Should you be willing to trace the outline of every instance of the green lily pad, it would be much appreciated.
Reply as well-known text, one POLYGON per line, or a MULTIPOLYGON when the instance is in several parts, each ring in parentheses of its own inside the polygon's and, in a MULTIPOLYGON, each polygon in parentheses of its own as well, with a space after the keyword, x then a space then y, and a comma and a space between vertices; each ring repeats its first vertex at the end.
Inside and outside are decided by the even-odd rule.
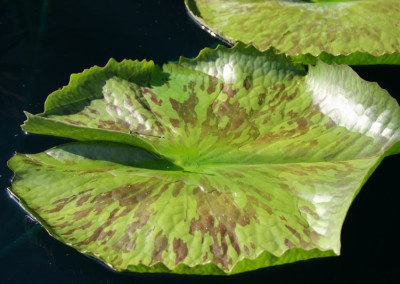
POLYGON ((334 62, 344 64, 358 65, 379 64, 400 64, 400 0, 316 0, 311 1, 293 0, 185 0, 189 12, 197 22, 214 36, 218 35, 231 43, 239 41, 252 44, 260 50, 263 51, 273 47, 289 56, 294 60, 310 64, 316 64, 316 57, 328 63, 334 62))
POLYGON ((400 108, 396 101, 375 83, 365 82, 348 66, 330 65, 320 62, 306 72, 302 66, 289 63, 285 56, 275 54, 272 50, 261 53, 252 47, 239 44, 231 49, 220 46, 215 50, 205 48, 195 60, 181 58, 180 64, 167 64, 160 68, 151 63, 126 60, 120 63, 112 60, 103 68, 95 67, 73 76, 68 86, 51 94, 45 104, 45 112, 38 115, 27 114, 28 118, 22 128, 29 132, 74 138, 81 141, 53 148, 38 154, 18 154, 8 162, 15 174, 10 191, 33 216, 57 239, 81 252, 95 257, 117 271, 164 272, 195 274, 231 274, 304 259, 340 254, 340 231, 347 211, 355 195, 385 155, 400 152, 400 108))

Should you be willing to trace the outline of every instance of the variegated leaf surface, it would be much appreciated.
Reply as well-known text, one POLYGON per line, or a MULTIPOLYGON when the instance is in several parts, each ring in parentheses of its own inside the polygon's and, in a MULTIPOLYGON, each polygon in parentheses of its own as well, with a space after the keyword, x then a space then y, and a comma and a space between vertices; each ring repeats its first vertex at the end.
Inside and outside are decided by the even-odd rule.
POLYGON ((379 64, 400 64, 400 0, 394 0, 284 0, 186 0, 186 5, 191 15, 199 24, 213 35, 218 36, 232 43, 239 41, 252 44, 262 51, 273 47, 289 56, 294 60, 310 64, 316 64, 316 57, 328 63, 334 62, 344 64, 358 65, 379 64))
POLYGON ((231 49, 220 46, 216 50, 204 49, 194 61, 182 57, 179 64, 167 64, 160 68, 150 62, 124 61, 120 63, 111 60, 104 68, 95 67, 72 77, 69 85, 49 96, 42 114, 29 116, 22 128, 28 132, 76 138, 79 142, 63 145, 38 154, 18 154, 8 162, 15 175, 10 191, 21 203, 54 237, 84 253, 95 257, 117 271, 162 272, 197 274, 231 274, 298 260, 340 254, 340 228, 352 200, 383 157, 400 151, 400 108, 396 101, 376 84, 362 80, 348 66, 317 64, 306 72, 302 66, 293 64, 271 50, 261 53, 252 47, 239 44, 231 49))

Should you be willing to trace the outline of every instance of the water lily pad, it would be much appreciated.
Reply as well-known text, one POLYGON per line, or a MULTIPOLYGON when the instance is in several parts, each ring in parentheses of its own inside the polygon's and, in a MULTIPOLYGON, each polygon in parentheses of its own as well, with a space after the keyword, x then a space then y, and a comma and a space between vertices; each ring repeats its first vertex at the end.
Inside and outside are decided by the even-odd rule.
POLYGON ((213 35, 217 35, 232 43, 239 41, 252 44, 262 51, 274 47, 280 51, 285 53, 294 60, 315 65, 316 57, 328 63, 332 62, 355 65, 382 64, 400 64, 400 0, 312 0, 308 1, 296 0, 200 0, 186 0, 186 4, 190 13, 196 21, 213 35))
POLYGON ((204 49, 195 60, 181 58, 179 64, 167 64, 160 68, 151 63, 126 60, 120 63, 112 60, 103 68, 95 67, 73 76, 68 86, 51 94, 45 103, 45 112, 38 115, 27 114, 28 118, 22 128, 28 132, 69 137, 81 141, 53 148, 38 154, 18 154, 8 162, 15 174, 10 191, 33 216, 57 239, 85 254, 91 255, 118 271, 165 272, 196 274, 230 274, 310 258, 340 254, 340 230, 347 211, 357 192, 385 155, 400 152, 400 108, 396 101, 376 84, 364 81, 349 67, 319 63, 306 72, 302 66, 289 63, 285 56, 277 55, 272 50, 261 53, 252 47, 239 44, 232 49, 220 46, 216 50, 204 49))

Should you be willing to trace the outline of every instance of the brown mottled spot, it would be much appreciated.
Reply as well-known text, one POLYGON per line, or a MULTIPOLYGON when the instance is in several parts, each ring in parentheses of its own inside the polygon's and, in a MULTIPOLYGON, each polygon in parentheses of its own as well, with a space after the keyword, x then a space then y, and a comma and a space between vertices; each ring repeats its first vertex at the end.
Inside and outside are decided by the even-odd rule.
MULTIPOLYGON (((131 96, 129 94, 125 93, 124 95, 125 97, 124 102, 124 106, 131 108, 133 105, 131 98, 131 96)), ((132 90, 134 90, 135 96, 137 96, 135 90, 131 87, 129 88, 132 90)))
POLYGON ((87 107, 87 110, 93 114, 100 115, 100 112, 92 108, 87 107))
POLYGON ((162 119, 162 116, 158 113, 156 111, 152 110, 152 113, 159 118, 162 119))
POLYGON ((116 126, 114 121, 108 120, 107 121, 99 120, 100 125, 97 126, 98 128, 103 129, 118 131, 122 131, 123 129, 119 128, 121 127, 116 126))
POLYGON ((208 252, 206 252, 206 253, 203 257, 203 261, 206 261, 208 258, 208 252))
POLYGON ((97 240, 103 230, 103 229, 104 228, 100 227, 95 230, 94 230, 92 234, 87 240, 79 242, 78 245, 86 245, 97 240))
POLYGON ((250 253, 249 249, 245 244, 244 246, 244 251, 248 254, 246 255, 250 255, 250 253))
POLYGON ((144 88, 141 88, 140 90, 143 95, 147 95, 150 94, 150 99, 151 101, 159 106, 161 106, 163 101, 160 99, 161 100, 157 100, 157 95, 149 89, 147 88, 142 87, 144 88))
POLYGON ((283 221, 287 222, 287 220, 284 216, 280 216, 280 219, 283 221))
POLYGON ((234 89, 234 88, 233 84, 225 84, 223 90, 222 89, 223 93, 224 93, 228 95, 228 102, 229 104, 229 100, 235 96, 239 91, 239 89, 234 89))
POLYGON ((128 129, 130 128, 130 124, 127 122, 119 118, 116 118, 116 122, 120 124, 123 128, 128 129))
POLYGON ((170 118, 170 121, 173 127, 178 128, 179 126, 179 120, 178 119, 170 118))
POLYGON ((94 224, 92 223, 94 222, 90 221, 89 222, 83 225, 70 230, 62 234, 65 235, 69 235, 73 233, 78 230, 84 230, 92 226, 94 224))
POLYGON ((113 250, 118 252, 121 251, 122 248, 128 243, 130 239, 129 235, 126 234, 124 235, 120 238, 118 240, 115 244, 113 244, 112 248, 113 250))
POLYGON ((66 118, 65 121, 69 122, 71 124, 79 126, 80 125, 86 125, 86 124, 80 121, 74 121, 70 119, 66 118))
POLYGON ((197 122, 197 112, 195 111, 195 107, 196 107, 199 101, 199 97, 198 99, 196 92, 195 94, 194 88, 195 82, 191 81, 190 83, 189 81, 189 88, 191 91, 188 98, 184 101, 182 103, 172 98, 169 98, 170 103, 173 109, 177 112, 180 119, 187 124, 189 123, 195 126, 197 122))
POLYGON ((210 76, 209 77, 209 83, 207 91, 208 94, 213 94, 215 92, 217 84, 218 84, 218 79, 214 77, 210 76))
POLYGON ((300 225, 304 228, 309 228, 309 224, 304 219, 299 217, 300 216, 295 215, 295 218, 298 224, 300 225))
POLYGON ((134 184, 127 184, 113 189, 111 192, 111 198, 114 200, 121 200, 126 198, 130 195, 140 190, 141 189, 137 188, 134 184))
POLYGON ((213 240, 213 243, 210 247, 210 251, 214 257, 214 263, 220 264, 224 270, 228 269, 230 261, 227 256, 228 244, 227 239, 229 238, 231 245, 238 255, 242 252, 241 251, 235 231, 236 224, 240 222, 244 225, 247 225, 252 217, 253 212, 246 210, 241 211, 237 205, 234 202, 230 194, 225 194, 215 191, 206 194, 200 188, 195 188, 194 193, 197 203, 197 211, 199 215, 199 219, 197 221, 194 217, 191 221, 190 234, 194 234, 195 231, 201 231, 202 235, 202 240, 204 243, 204 235, 208 233, 213 240), (244 218, 240 216, 244 214, 244 218), (218 220, 218 224, 216 224, 216 220, 218 220))
POLYGON ((63 209, 65 205, 57 205, 56 207, 50 210, 46 210, 47 213, 51 213, 58 212, 62 209, 63 209))
POLYGON ((111 192, 105 192, 107 193, 100 194, 96 196, 89 202, 91 203, 93 203, 97 206, 95 207, 101 208, 106 205, 110 204, 114 201, 110 198, 111 196, 111 192))
POLYGON ((122 109, 116 105, 112 104, 113 103, 108 103, 106 107, 111 110, 116 112, 119 113, 117 114, 122 113, 122 109))
POLYGON ((92 208, 87 208, 89 209, 83 209, 85 210, 78 211, 74 213, 74 220, 81 220, 83 218, 87 217, 90 213, 91 211, 92 213, 92 208))
MULTIPOLYGON (((244 122, 245 121, 243 117, 239 117, 235 119, 232 122, 233 127, 235 128, 239 128, 244 122)), ((242 135, 242 133, 238 133, 238 135, 242 135)))
POLYGON ((250 244, 253 250, 254 248, 255 250, 255 245, 252 241, 250 244))
POLYGON ((154 241, 154 249, 151 256, 152 256, 152 265, 159 262, 162 262, 162 253, 167 250, 168 246, 169 246, 168 241, 168 239, 161 231, 157 233, 157 234, 154 241))
POLYGON ((262 106, 264 103, 266 96, 266 94, 259 94, 258 99, 258 105, 262 106))
POLYGON ((295 246, 291 241, 286 238, 285 238, 284 242, 286 246, 290 248, 294 248, 295 246))
POLYGON ((105 224, 102 226, 96 229, 89 238, 85 240, 78 243, 78 245, 86 245, 97 240, 103 240, 107 237, 108 237, 108 241, 112 237, 115 232, 116 231, 112 231, 106 232, 105 229, 107 227, 112 223, 115 222, 113 221, 119 217, 115 217, 115 216, 119 209, 117 209, 119 208, 115 209, 111 212, 109 217, 105 224))
POLYGON ((42 165, 39 161, 27 159, 25 159, 24 158, 23 163, 32 165, 40 167, 42 167, 42 165))
MULTIPOLYGON (((251 195, 248 195, 246 196, 253 206, 261 207, 263 209, 270 215, 274 214, 273 213, 273 211, 271 207, 261 200, 251 195)), ((263 194, 260 196, 262 196, 268 201, 270 201, 271 200, 269 194, 267 193, 262 193, 261 191, 259 192, 263 194)))
POLYGON ((150 107, 149 106, 144 100, 145 99, 143 99, 136 94, 135 95, 134 97, 137 102, 145 109, 149 111, 150 111, 150 107))
POLYGON ((300 117, 296 119, 295 122, 296 122, 298 126, 297 125, 297 129, 301 130, 305 128, 307 125, 308 124, 306 119, 302 117, 300 117))
POLYGON ((250 80, 249 76, 247 76, 244 81, 243 83, 243 87, 247 90, 251 87, 250 80))
POLYGON ((135 246, 137 238, 132 239, 134 240, 129 241, 129 242, 125 248, 124 253, 127 253, 131 251, 135 246))
POLYGON ((180 181, 176 182, 173 188, 173 197, 177 197, 179 194, 181 190, 184 186, 184 182, 180 181))
POLYGON ((290 117, 290 118, 294 118, 298 116, 298 113, 297 113, 292 110, 290 110, 286 115, 290 117))
POLYGON ((87 114, 83 112, 79 112, 76 114, 81 115, 92 120, 94 118, 92 117, 87 114))
POLYGON ((213 216, 209 215, 207 216, 202 216, 199 220, 195 220, 195 218, 192 219, 189 233, 193 235, 195 231, 201 231, 202 233, 202 243, 204 240, 204 236, 208 231, 209 230, 214 227, 215 218, 213 216))
POLYGON ((311 146, 315 146, 318 145, 318 140, 314 139, 315 140, 312 140, 309 142, 311 146))
MULTIPOLYGON (((131 237, 134 233, 142 228, 148 223, 148 220, 153 212, 153 210, 149 210, 150 204, 154 202, 168 189, 169 185, 165 185, 160 189, 158 194, 151 196, 151 192, 153 191, 152 185, 148 183, 136 184, 130 187, 118 188, 123 191, 118 194, 119 198, 123 198, 120 202, 120 206, 127 208, 119 215, 114 218, 114 219, 127 214, 135 209, 135 213, 133 217, 134 222, 128 224, 125 231, 124 235, 118 239, 118 241, 112 246, 113 250, 119 251, 123 247, 131 240, 131 237), (133 195, 129 197, 129 191, 133 195)), ((117 193, 116 192, 113 197, 117 197, 117 193)))
POLYGON ((147 231, 146 236, 147 237, 154 231, 155 227, 153 227, 147 231))
POLYGON ((272 211, 271 207, 266 204, 262 204, 261 207, 266 211, 267 211, 268 214, 271 215, 273 214, 273 209, 272 211))
POLYGON ((307 243, 302 239, 300 234, 293 228, 290 226, 286 224, 285 223, 285 227, 300 241, 300 243, 303 247, 307 247, 307 243))
POLYGON ((64 205, 69 203, 75 200, 80 196, 84 194, 94 190, 94 188, 90 188, 90 189, 85 190, 79 193, 66 198, 61 199, 57 200, 52 203, 54 205, 56 204, 60 204, 64 205))
MULTIPOLYGON (((77 199, 79 195, 72 195, 72 196, 65 198, 57 200, 52 203, 52 205, 57 205, 56 207, 50 210, 48 210, 45 212, 51 213, 58 212, 62 209, 69 203, 77 199)), ((79 194, 83 194, 87 192, 88 192, 88 190, 81 193, 79 194)))
POLYGON ((327 129, 328 129, 332 128, 336 126, 336 124, 333 120, 329 120, 329 122, 324 125, 327 129))
POLYGON ((102 173, 107 172, 112 170, 110 169, 98 169, 94 170, 88 170, 81 173, 78 175, 82 175, 94 173, 102 173))
POLYGON ((82 197, 76 202, 76 203, 78 207, 83 205, 91 196, 92 195, 87 195, 82 197))
POLYGON ((104 126, 106 126, 115 125, 115 121, 109 120, 99 120, 99 123, 104 126))
POLYGON ((317 213, 312 210, 309 207, 305 206, 301 206, 303 207, 299 207, 299 209, 300 211, 308 214, 312 216, 313 218, 318 219, 319 219, 319 217, 317 213))
POLYGON ((71 222, 64 221, 64 222, 59 224, 55 224, 54 223, 53 228, 64 228, 73 226, 74 222, 73 221, 71 222))
POLYGON ((188 249, 187 245, 182 239, 178 239, 174 238, 173 243, 173 249, 176 256, 175 265, 182 262, 186 257, 188 254, 188 249))

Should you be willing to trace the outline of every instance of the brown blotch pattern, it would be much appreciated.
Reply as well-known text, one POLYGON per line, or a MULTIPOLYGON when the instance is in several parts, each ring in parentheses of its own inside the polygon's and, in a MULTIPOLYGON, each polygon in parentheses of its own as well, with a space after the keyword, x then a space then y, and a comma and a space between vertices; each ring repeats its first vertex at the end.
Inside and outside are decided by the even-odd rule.
POLYGON ((231 194, 223 194, 217 191, 212 191, 212 193, 205 193, 199 188, 195 188, 193 193, 196 199, 197 205, 197 211, 199 215, 199 219, 192 218, 190 226, 190 234, 193 234, 197 231, 201 231, 203 242, 206 234, 208 234, 213 239, 213 243, 210 247, 210 251, 214 258, 214 263, 221 265, 223 269, 228 269, 228 265, 232 264, 232 259, 228 259, 227 253, 228 249, 228 244, 227 240, 229 239, 231 245, 238 255, 240 255, 241 251, 235 230, 235 227, 239 224, 244 227, 249 224, 251 219, 255 219, 255 211, 250 210, 249 208, 242 210, 237 206, 230 195, 231 194), (218 241, 218 235, 220 235, 221 242, 218 241))
POLYGON ((173 249, 176 256, 175 265, 179 264, 180 263, 185 259, 188 254, 188 249, 187 245, 182 239, 178 239, 174 238, 173 243, 173 249))
POLYGON ((157 233, 157 234, 154 241, 154 250, 153 250, 151 255, 152 259, 152 261, 150 265, 154 265, 155 264, 163 261, 162 256, 163 252, 167 250, 169 246, 168 239, 163 233, 162 231, 161 231, 157 233))
POLYGON ((181 120, 187 125, 187 124, 191 124, 192 126, 196 126, 197 122, 197 113, 195 109, 198 104, 199 100, 199 99, 195 91, 195 87, 196 83, 195 81, 190 81, 188 85, 189 93, 189 97, 181 103, 181 102, 172 98, 169 98, 170 103, 172 107, 177 113, 181 120))

